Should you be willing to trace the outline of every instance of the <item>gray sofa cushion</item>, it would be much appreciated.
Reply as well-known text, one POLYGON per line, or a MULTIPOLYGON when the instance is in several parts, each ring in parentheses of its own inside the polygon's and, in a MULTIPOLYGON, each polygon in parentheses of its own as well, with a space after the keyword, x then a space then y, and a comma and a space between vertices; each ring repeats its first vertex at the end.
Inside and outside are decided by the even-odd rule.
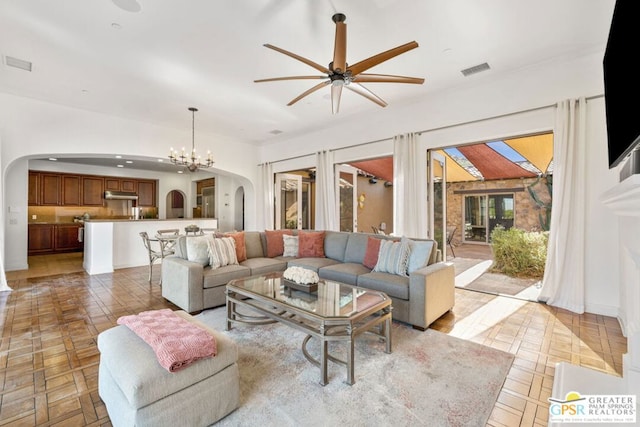
POLYGON ((284 271, 287 267, 287 261, 281 259, 271 258, 250 258, 240 263, 241 266, 247 267, 251 269, 251 275, 258 275, 267 273, 275 271, 284 271))
POLYGON ((361 264, 355 263, 342 263, 320 268, 318 272, 320 278, 327 280, 336 281, 354 286, 357 285, 357 279, 359 275, 369 273, 371 270, 361 264))
POLYGON ((233 265, 229 265, 213 269, 209 267, 205 267, 203 271, 203 276, 204 282, 203 286, 205 289, 220 286, 226 285, 229 281, 233 279, 245 277, 251 275, 251 268, 244 266, 235 264, 233 265))
POLYGON ((345 251, 350 233, 344 232, 326 231, 325 235, 324 246, 325 257, 342 262, 344 261, 345 251))
POLYGON ((357 263, 362 264, 364 260, 365 255, 367 246, 368 238, 371 234, 361 233, 349 233, 349 235, 344 258, 344 262, 351 263, 357 263))
POLYGON ((381 291, 387 294, 388 296, 405 300, 409 300, 409 277, 379 272, 373 272, 359 275, 357 281, 357 286, 365 287, 369 289, 381 291))
POLYGON ((313 257, 308 258, 301 258, 293 259, 288 262, 288 267, 295 266, 303 267, 318 272, 319 268, 337 264, 340 264, 340 262, 329 258, 313 257))

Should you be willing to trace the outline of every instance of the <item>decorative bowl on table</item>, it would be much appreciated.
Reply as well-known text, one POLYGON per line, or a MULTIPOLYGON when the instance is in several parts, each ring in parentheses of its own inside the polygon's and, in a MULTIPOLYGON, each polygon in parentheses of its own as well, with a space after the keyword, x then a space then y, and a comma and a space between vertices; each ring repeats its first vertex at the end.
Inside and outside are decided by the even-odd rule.
POLYGON ((283 273, 283 283, 291 288, 309 292, 313 292, 317 290, 319 279, 318 274, 314 271, 300 267, 288 267, 283 273))
POLYGON ((201 230, 200 229, 197 225, 189 225, 185 227, 185 232, 188 233, 195 233, 201 230))

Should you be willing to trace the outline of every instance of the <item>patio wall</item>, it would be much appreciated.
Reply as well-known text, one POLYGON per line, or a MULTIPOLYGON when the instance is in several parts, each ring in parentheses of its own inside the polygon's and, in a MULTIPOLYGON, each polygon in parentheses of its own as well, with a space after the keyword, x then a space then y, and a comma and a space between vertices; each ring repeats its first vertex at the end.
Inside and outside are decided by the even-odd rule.
POLYGON ((485 190, 492 192, 498 189, 506 189, 504 193, 512 193, 507 189, 522 189, 523 191, 513 192, 514 198, 514 227, 528 231, 541 231, 540 215, 546 220, 545 210, 534 201, 526 187, 533 185, 533 189, 543 203, 548 204, 551 198, 546 185, 546 178, 541 178, 536 184, 537 178, 519 178, 513 179, 482 181, 457 182, 447 183, 447 227, 456 227, 453 240, 454 245, 462 243, 462 234, 464 230, 463 205, 464 196, 461 192, 485 190))

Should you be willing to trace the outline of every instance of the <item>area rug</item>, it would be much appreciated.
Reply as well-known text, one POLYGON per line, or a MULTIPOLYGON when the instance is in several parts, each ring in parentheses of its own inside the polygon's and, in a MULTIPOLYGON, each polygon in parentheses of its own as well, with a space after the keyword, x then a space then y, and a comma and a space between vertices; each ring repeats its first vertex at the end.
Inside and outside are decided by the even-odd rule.
MULTIPOLYGON (((223 307, 203 312, 196 317, 214 328, 230 336, 238 345, 241 395, 239 408, 216 424, 223 426, 368 426, 372 425, 419 426, 485 426, 514 358, 512 354, 450 336, 434 330, 419 331, 399 322, 392 322, 392 354, 386 354, 379 338, 369 334, 359 335, 355 347, 355 384, 350 386, 345 383, 346 370, 345 366, 329 362, 329 385, 320 386, 320 370, 304 358, 301 349, 303 333, 281 324, 254 326, 234 324, 232 330, 225 331, 226 309, 223 307)), ((330 352, 344 359, 343 344, 330 345, 330 352)), ((319 346, 313 347, 313 339, 308 346, 310 353, 318 355, 319 346)))

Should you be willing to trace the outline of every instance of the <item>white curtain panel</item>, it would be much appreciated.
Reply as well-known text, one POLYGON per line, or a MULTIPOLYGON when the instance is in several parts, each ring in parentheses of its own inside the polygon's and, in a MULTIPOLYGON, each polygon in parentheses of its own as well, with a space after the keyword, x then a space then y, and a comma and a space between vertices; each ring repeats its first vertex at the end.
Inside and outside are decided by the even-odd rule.
POLYGON ((320 230, 328 230, 339 231, 337 218, 334 168, 334 157, 332 152, 328 151, 316 152, 316 206, 315 229, 320 230))
POLYGON ((273 230, 274 226, 274 209, 275 203, 273 166, 272 163, 265 163, 258 166, 259 167, 260 191, 259 190, 261 200, 258 200, 261 211, 262 225, 265 230, 273 230))
POLYGON ((587 190, 585 185, 586 171, 586 100, 582 98, 561 101, 557 104, 554 134, 554 166, 552 199, 553 203, 550 225, 550 232, 545 272, 539 300, 551 305, 569 310, 576 313, 584 313, 585 250, 584 246, 586 195, 587 190))
POLYGON ((394 223, 393 234, 400 236, 419 238, 428 238, 426 195, 426 152, 422 153, 419 148, 419 135, 414 132, 395 136, 393 140, 394 151, 393 156, 394 177, 393 184, 394 206, 394 223))

